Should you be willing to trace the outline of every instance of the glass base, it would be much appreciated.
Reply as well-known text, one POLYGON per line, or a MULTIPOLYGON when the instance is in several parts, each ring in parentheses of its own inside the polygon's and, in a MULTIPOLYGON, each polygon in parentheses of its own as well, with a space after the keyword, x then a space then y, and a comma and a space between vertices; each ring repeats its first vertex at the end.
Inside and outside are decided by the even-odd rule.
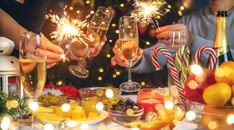
POLYGON ((75 65, 70 65, 68 68, 70 72, 71 73, 75 76, 81 78, 87 78, 89 75, 89 71, 83 68, 81 68, 75 65))
POLYGON ((141 85, 139 83, 135 82, 125 82, 120 85, 120 89, 121 91, 129 93, 136 92, 140 89, 141 89, 141 85))

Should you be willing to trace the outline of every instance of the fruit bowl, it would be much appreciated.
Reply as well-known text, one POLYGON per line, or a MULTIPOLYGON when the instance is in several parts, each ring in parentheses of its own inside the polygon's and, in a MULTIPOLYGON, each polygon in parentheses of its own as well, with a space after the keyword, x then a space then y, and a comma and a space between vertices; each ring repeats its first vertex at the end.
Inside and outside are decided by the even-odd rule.
POLYGON ((233 119, 228 119, 230 116, 234 114, 234 107, 232 106, 217 107, 213 107, 208 105, 195 102, 191 101, 187 101, 186 105, 186 109, 189 110, 193 111, 197 114, 196 115, 195 123, 199 124, 199 130, 233 130, 234 128, 233 119), (228 124, 229 123, 231 124, 228 124))
POLYGON ((106 90, 111 89, 113 92, 113 97, 120 97, 121 93, 121 92, 118 88, 108 87, 90 87, 86 88, 83 88, 79 90, 80 92, 80 94, 82 98, 97 97, 100 99, 104 99, 107 98, 106 95, 106 90))
POLYGON ((142 116, 144 113, 144 109, 142 108, 138 110, 134 110, 131 116, 128 115, 127 112, 118 111, 114 110, 110 110, 108 111, 109 113, 109 118, 117 123, 125 125, 123 124, 126 124, 136 121, 140 120, 142 116))

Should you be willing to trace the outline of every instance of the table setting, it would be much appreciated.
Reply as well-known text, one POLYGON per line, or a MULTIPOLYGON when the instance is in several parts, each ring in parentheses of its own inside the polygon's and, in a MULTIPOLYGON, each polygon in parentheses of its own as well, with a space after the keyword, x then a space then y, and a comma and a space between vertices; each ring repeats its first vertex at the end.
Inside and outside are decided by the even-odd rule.
MULTIPOLYGON (((234 60, 227 60, 230 55, 222 57, 222 55, 216 47, 204 46, 198 48, 192 56, 192 51, 189 46, 184 42, 185 32, 176 30, 167 33, 171 36, 167 40, 170 44, 155 47, 151 51, 150 59, 146 59, 153 65, 155 71, 159 71, 163 69, 162 62, 159 57, 163 56, 166 63, 167 75, 167 85, 162 87, 160 86, 146 87, 134 80, 131 73, 134 68, 139 63, 135 63, 140 46, 138 22, 150 23, 156 28, 160 28, 157 19, 169 12, 171 8, 166 2, 160 0, 151 2, 143 1, 134 3, 133 10, 128 14, 119 18, 118 31, 118 48, 116 51, 121 54, 126 62, 127 74, 127 81, 119 83, 119 86, 110 85, 100 86, 98 85, 79 88, 70 84, 69 85, 48 83, 47 79, 49 54, 43 51, 47 47, 42 40, 44 34, 35 34, 30 31, 23 34, 19 46, 19 57, 18 61, 13 60, 8 64, 9 60, 4 60, 8 63, 0 69, 0 77, 8 77, 1 80, 1 87, 3 91, 0 91, 0 129, 5 130, 234 130, 234 78, 232 77, 234 73, 234 60), (207 56, 208 60, 207 67, 199 63, 203 60, 201 56, 207 56), (11 66, 17 66, 17 68, 12 70, 8 69, 2 71, 2 68, 11 68, 11 66), (10 76, 15 76, 16 78, 8 80, 10 76)), ((66 69, 78 79, 85 79, 91 75, 92 68, 87 68, 88 60, 95 55, 95 51, 102 48, 107 40, 105 40, 112 20, 112 13, 110 8, 100 6, 94 11, 85 17, 85 20, 81 21, 77 17, 73 19, 65 11, 62 17, 51 13, 47 14, 45 18, 55 25, 56 29, 50 35, 54 42, 65 51, 60 58, 64 62, 68 62, 72 61, 76 64, 70 64, 66 69)), ((11 58, 10 53, 5 54, 0 54, 0 59, 11 58)), ((1 43, 8 42, 11 48, 8 52, 12 52, 12 41, 0 40, 1 43)), ((225 18, 225 13, 221 12, 217 16, 217 22, 220 17, 225 18)), ((221 50, 227 50, 231 48, 222 46, 221 50)), ((216 23, 217 27, 223 20, 216 23)), ((99 75, 98 80, 103 80, 99 75)), ((219 37, 218 30, 216 37, 219 37)))

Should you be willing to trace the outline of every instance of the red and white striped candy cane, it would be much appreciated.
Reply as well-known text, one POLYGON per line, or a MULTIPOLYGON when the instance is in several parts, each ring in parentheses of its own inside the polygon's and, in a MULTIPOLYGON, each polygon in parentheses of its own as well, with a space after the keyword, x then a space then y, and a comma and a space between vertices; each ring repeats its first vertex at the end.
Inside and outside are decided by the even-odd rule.
POLYGON ((163 53, 165 55, 167 62, 167 66, 169 70, 169 75, 174 79, 176 87, 178 91, 180 98, 183 103, 185 103, 186 100, 184 92, 184 88, 181 85, 179 76, 179 72, 176 66, 175 65, 174 59, 172 57, 169 50, 165 48, 162 48, 158 47, 154 49, 152 55, 151 60, 152 58, 152 62, 155 67, 155 68, 157 71, 160 70, 160 65, 157 60, 156 58, 158 53, 163 53))
POLYGON ((194 61, 197 65, 198 61, 199 58, 200 60, 200 56, 201 57, 203 52, 208 51, 210 54, 209 58, 210 64, 209 65, 209 69, 214 69, 215 65, 217 61, 216 57, 216 53, 214 49, 212 47, 206 46, 202 46, 204 47, 201 47, 197 50, 195 54, 194 61))

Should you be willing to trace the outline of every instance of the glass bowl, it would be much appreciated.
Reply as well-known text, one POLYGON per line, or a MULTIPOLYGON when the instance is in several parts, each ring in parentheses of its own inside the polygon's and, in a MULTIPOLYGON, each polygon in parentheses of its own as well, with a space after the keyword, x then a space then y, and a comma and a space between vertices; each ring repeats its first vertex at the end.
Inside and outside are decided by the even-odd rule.
POLYGON ((144 109, 142 108, 138 110, 134 110, 134 111, 133 115, 129 116, 128 114, 127 116, 127 112, 117 111, 109 109, 109 118, 115 122, 119 124, 126 125, 129 123, 134 122, 140 120, 144 113, 144 109))
POLYGON ((199 128, 197 129, 202 130, 234 130, 234 123, 230 124, 227 123, 230 122, 228 123, 234 122, 234 118, 229 118, 234 115, 234 108, 233 106, 217 107, 213 107, 208 105, 195 102, 191 101, 187 101, 186 105, 186 109, 189 110, 193 111, 196 113, 196 117, 194 121, 194 122, 198 124, 199 128))
POLYGON ((85 88, 82 88, 78 91, 80 91, 80 94, 82 98, 97 97, 100 99, 108 98, 106 96, 106 90, 110 89, 112 90, 114 95, 112 96, 116 98, 116 97, 120 97, 121 93, 121 92, 118 88, 110 87, 89 87, 85 88))

